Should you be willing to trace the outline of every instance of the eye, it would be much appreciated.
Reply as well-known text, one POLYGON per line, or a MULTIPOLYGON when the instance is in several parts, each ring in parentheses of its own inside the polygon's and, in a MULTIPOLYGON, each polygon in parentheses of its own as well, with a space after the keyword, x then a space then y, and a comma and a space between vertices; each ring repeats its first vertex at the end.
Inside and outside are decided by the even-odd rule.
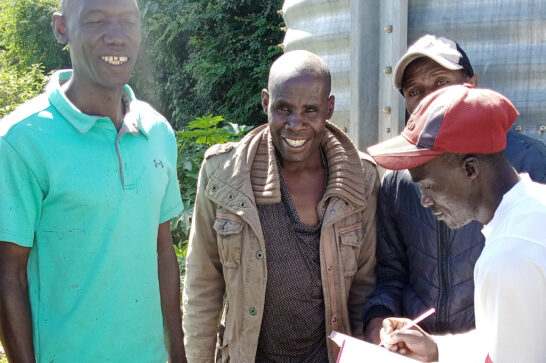
POLYGON ((288 112, 288 107, 283 105, 281 105, 277 107, 277 110, 280 112, 288 112))
POLYGON ((131 18, 126 18, 122 20, 122 23, 129 25, 138 25, 139 23, 139 19, 131 18))
POLYGON ((85 23, 90 24, 101 24, 104 20, 101 16, 97 15, 93 15, 86 18, 85 23))
POLYGON ((315 108, 307 108, 305 112, 308 113, 313 113, 319 111, 315 108))
POLYGON ((437 87, 442 87, 450 82, 447 80, 438 80, 436 83, 437 87))
POLYGON ((432 190, 432 185, 428 183, 419 182, 419 184, 422 190, 425 191, 425 190, 430 191, 432 190))
POLYGON ((412 89, 407 92, 406 93, 406 97, 412 97, 416 96, 421 93, 421 90, 417 89, 412 89))

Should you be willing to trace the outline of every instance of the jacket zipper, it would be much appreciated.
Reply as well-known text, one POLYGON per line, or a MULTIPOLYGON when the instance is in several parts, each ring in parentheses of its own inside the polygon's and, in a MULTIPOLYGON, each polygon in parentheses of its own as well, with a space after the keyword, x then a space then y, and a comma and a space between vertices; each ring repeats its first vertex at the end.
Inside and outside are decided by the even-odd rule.
POLYGON ((440 296, 439 305, 437 308, 438 313, 437 318, 437 327, 439 331, 446 332, 449 327, 449 308, 448 304, 450 288, 449 287, 449 257, 450 255, 447 228, 445 224, 438 221, 439 245, 440 251, 439 270, 440 296))

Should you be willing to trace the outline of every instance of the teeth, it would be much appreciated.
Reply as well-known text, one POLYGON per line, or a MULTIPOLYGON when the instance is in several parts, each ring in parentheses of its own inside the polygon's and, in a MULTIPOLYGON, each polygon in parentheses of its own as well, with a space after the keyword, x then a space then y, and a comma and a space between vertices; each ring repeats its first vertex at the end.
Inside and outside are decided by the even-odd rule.
POLYGON ((119 57, 115 56, 102 56, 101 59, 107 63, 114 65, 119 65, 123 64, 127 62, 128 58, 123 56, 119 57))
POLYGON ((290 146, 295 147, 299 147, 303 145, 306 141, 307 140, 303 140, 297 139, 299 140, 293 139, 291 139, 285 138, 285 140, 290 146))

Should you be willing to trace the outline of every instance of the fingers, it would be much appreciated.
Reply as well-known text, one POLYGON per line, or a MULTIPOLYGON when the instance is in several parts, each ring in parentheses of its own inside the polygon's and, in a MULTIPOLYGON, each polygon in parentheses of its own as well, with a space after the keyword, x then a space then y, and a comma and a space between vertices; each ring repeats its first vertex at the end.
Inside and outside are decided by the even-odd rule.
POLYGON ((424 339, 424 335, 421 331, 412 328, 402 331, 395 331, 389 335, 390 342, 393 344, 401 342, 405 342, 408 345, 416 344, 420 343, 424 339))
POLYGON ((401 331, 399 330, 411 322, 411 320, 403 318, 389 318, 383 320, 383 326, 380 332, 380 337, 382 342, 389 350, 404 354, 407 349, 407 343, 418 341, 418 336, 422 336, 421 331, 417 330, 417 331, 410 329, 401 331))
POLYGON ((383 320, 382 324, 382 328, 380 332, 380 338, 385 347, 392 351, 396 352, 400 352, 400 350, 405 350, 405 346, 402 340, 393 340, 392 337, 393 332, 397 331, 407 324, 411 320, 403 318, 389 318, 383 320))
POLYGON ((386 330, 390 329, 391 332, 397 330, 398 330, 411 323, 411 320, 406 318, 388 318, 383 320, 383 328, 386 330))

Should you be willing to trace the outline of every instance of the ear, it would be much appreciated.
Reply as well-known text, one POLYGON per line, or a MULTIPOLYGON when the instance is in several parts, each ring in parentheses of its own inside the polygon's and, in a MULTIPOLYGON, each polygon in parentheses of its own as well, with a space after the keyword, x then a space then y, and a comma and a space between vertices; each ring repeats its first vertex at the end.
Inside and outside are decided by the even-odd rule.
POLYGON ((59 12, 55 12, 52 17, 52 22, 53 30, 55 37, 59 43, 63 44, 67 44, 69 39, 68 38, 67 30, 66 21, 65 17, 60 13, 59 12))
POLYGON ((267 114, 269 102, 269 95, 268 90, 264 88, 262 91, 261 97, 262 99, 262 106, 265 113, 267 114))
POLYGON ((333 114, 335 105, 335 96, 333 95, 331 95, 328 100, 328 111, 326 119, 329 120, 330 120, 333 114))
POLYGON ((475 88, 478 87, 478 75, 476 74, 473 75, 475 76, 469 77, 468 76, 466 82, 469 83, 475 87, 475 88))
POLYGON ((480 171, 479 166, 479 160, 474 156, 467 156, 462 160, 461 165, 462 170, 465 176, 471 179, 476 179, 479 174, 480 171))

